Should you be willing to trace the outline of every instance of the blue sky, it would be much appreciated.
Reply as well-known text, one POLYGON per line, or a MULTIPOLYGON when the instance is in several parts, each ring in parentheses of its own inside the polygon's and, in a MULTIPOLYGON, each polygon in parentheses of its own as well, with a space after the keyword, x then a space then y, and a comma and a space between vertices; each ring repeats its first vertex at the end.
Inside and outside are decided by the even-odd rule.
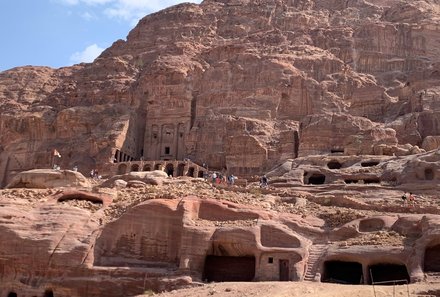
POLYGON ((90 62, 117 39, 125 39, 131 29, 136 25, 138 20, 146 15, 172 5, 184 2, 200 3, 202 0, 0 0, 0 71, 19 66, 29 65, 57 67, 68 66, 82 62, 90 62))

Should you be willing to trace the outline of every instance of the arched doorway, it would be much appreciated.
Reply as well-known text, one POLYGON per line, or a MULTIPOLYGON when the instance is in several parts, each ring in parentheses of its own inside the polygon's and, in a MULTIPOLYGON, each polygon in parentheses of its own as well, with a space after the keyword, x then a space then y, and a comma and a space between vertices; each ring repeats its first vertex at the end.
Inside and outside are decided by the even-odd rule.
POLYGON ((330 169, 340 169, 342 166, 342 164, 335 160, 331 160, 333 161, 328 162, 327 167, 330 169))
POLYGON ((8 292, 10 293, 6 296, 9 297, 17 297, 17 293, 13 292, 8 292))
POLYGON ((144 164, 143 171, 151 171, 151 165, 147 164, 145 166, 144 164))
POLYGON ((126 173, 127 169, 127 165, 125 164, 120 164, 118 167, 118 174, 121 175, 126 173))
POLYGON ((135 172, 139 171, 139 165, 137 164, 133 164, 131 167, 131 172, 135 172))
POLYGON ((173 176, 174 172, 174 168, 173 164, 169 163, 170 164, 167 164, 165 168, 165 172, 166 172, 168 176, 173 176))
POLYGON ((195 171, 194 167, 190 167, 188 171, 187 176, 194 177, 194 171, 195 171))
POLYGON ((314 173, 307 179, 306 184, 311 184, 315 185, 324 184, 326 179, 326 176, 322 174, 318 173, 314 173))
POLYGON ((155 170, 160 170, 160 168, 162 164, 158 163, 159 164, 155 164, 154 169, 155 170))
POLYGON ((54 297, 54 294, 52 290, 51 289, 47 289, 44 293, 44 297, 54 297))
POLYGON ((424 271, 427 272, 440 272, 440 244, 438 244, 426 248, 425 252, 424 261, 424 271))
POLYGON ((185 164, 182 164, 182 163, 178 165, 177 172, 177 176, 183 176, 184 174, 185 164))

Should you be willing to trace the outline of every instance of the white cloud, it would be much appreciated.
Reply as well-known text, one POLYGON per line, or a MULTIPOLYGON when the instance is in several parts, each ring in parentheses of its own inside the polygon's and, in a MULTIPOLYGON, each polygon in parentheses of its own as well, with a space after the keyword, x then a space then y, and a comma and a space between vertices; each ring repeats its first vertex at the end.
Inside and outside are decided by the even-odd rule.
POLYGON ((92 44, 84 49, 82 52, 76 52, 70 56, 70 63, 75 64, 83 62, 93 62, 93 60, 101 54, 104 49, 100 47, 96 44, 92 44))
POLYGON ((85 13, 80 14, 81 17, 87 21, 89 21, 93 19, 96 19, 96 16, 94 14, 87 12, 83 12, 85 13))
POLYGON ((203 0, 56 0, 69 5, 75 5, 82 4, 90 6, 103 6, 102 9, 107 17, 120 19, 134 24, 139 19, 148 14, 165 8, 174 5, 185 2, 199 3, 203 0))

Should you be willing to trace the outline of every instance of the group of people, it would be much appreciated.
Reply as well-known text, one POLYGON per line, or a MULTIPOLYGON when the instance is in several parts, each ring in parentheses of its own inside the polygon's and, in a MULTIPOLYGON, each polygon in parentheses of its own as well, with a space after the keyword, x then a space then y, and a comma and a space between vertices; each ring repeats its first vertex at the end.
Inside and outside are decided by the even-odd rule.
POLYGON ((208 175, 208 173, 205 173, 205 179, 206 181, 209 177, 210 178, 212 183, 215 184, 227 184, 231 186, 234 185, 235 181, 238 178, 232 174, 228 175, 224 175, 221 173, 213 172, 212 174, 208 175))
POLYGON ((410 193, 408 195, 406 191, 402 196, 401 198, 403 202, 404 205, 414 206, 416 202, 415 203, 415 198, 412 192, 408 192, 410 193))

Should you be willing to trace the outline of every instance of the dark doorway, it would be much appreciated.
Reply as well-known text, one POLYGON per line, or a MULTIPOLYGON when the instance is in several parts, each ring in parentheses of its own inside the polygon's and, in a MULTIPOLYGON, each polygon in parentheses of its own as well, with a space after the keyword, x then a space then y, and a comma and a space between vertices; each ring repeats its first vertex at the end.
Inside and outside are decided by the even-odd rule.
POLYGON ((177 170, 177 176, 183 176, 184 174, 184 172, 185 164, 179 164, 177 170))
POLYGON ((173 164, 167 164, 166 169, 165 167, 165 172, 166 172, 168 176, 173 176, 174 172, 174 168, 173 164))
POLYGON ((373 284, 371 283, 386 282, 381 285, 405 284, 406 282, 410 283, 410 278, 405 265, 397 264, 377 264, 369 266, 370 277, 371 277, 369 284, 373 284))
POLYGON ((316 173, 313 173, 308 179, 307 185, 308 184, 313 184, 315 185, 320 184, 324 184, 326 179, 325 175, 316 173))
POLYGON ((330 169, 340 169, 342 166, 342 164, 335 160, 331 160, 333 161, 328 162, 327 167, 330 169))
POLYGON ((52 290, 49 289, 44 292, 44 297, 54 297, 54 294, 52 290))
POLYGON ((375 183, 380 184, 380 179, 378 178, 368 178, 370 179, 366 179, 362 180, 364 181, 364 184, 370 184, 375 183))
POLYGON ((140 171, 139 170, 139 165, 135 164, 134 163, 131 167, 131 171, 134 172, 140 171))
POLYGON ((440 244, 426 248, 425 252, 424 261, 424 271, 427 272, 440 272, 440 244))
POLYGON ((336 283, 345 284, 363 284, 363 278, 362 265, 357 262, 333 261, 326 261, 324 264, 324 272, 321 279, 322 282, 336 283))
POLYGON ((203 178, 204 174, 204 172, 203 171, 199 171, 198 173, 198 177, 201 178, 203 178))
POLYGON ((163 164, 156 164, 154 167, 155 170, 160 170, 160 166, 163 164))
POLYGON ((434 178, 434 173, 432 169, 430 168, 426 168, 425 171, 425 179, 428 180, 433 180, 434 178))
POLYGON ((194 167, 190 167, 188 171, 187 176, 194 177, 194 167))
POLYGON ((203 279, 209 282, 248 281, 252 281, 255 276, 255 257, 240 257, 218 256, 206 256, 204 271, 203 275, 203 279))
POLYGON ((126 164, 122 164, 118 166, 118 174, 120 175, 125 174, 127 169, 127 165, 126 164))
POLYGON ((289 269, 289 260, 280 259, 279 262, 279 267, 280 281, 288 281, 290 280, 289 269))
POLYGON ((361 162, 361 166, 364 167, 372 167, 377 165, 380 163, 377 161, 368 161, 364 162, 361 162))
POLYGON ((144 171, 151 171, 151 166, 147 164, 148 165, 144 165, 143 170, 144 171))
POLYGON ((13 292, 11 292, 6 296, 9 297, 17 297, 17 293, 13 292))

